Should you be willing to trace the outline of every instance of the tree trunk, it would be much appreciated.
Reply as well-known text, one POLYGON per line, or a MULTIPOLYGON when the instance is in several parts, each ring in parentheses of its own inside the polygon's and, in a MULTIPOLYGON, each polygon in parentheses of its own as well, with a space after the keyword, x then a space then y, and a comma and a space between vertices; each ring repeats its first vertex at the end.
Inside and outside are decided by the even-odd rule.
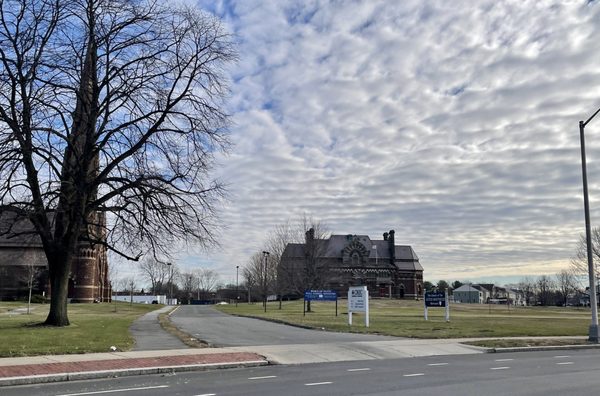
POLYGON ((33 280, 32 282, 31 278, 30 276, 29 287, 28 302, 27 313, 29 316, 30 312, 31 302, 32 292, 33 280))
POLYGON ((71 264, 71 258, 65 255, 62 260, 59 259, 51 261, 49 259, 49 272, 51 288, 51 297, 49 314, 44 324, 54 326, 66 326, 70 325, 67 312, 68 282, 71 264))

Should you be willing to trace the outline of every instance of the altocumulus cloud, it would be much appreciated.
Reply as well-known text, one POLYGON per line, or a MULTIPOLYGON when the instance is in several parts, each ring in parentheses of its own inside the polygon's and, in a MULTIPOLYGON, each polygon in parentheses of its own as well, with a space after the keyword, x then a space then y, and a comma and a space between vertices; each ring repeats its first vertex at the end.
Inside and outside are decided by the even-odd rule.
MULTIPOLYGON (((583 1, 375 1, 322 1, 202 0, 199 5, 224 18, 239 45, 240 61, 230 70, 232 95, 229 106, 235 123, 231 132, 236 146, 228 157, 222 158, 221 178, 230 183, 230 201, 222 211, 227 230, 222 234, 223 250, 206 259, 230 278, 237 265, 244 265, 251 253, 260 250, 266 234, 275 225, 306 212, 327 223, 334 233, 364 233, 380 239, 383 231, 395 228, 398 242, 413 245, 425 267, 427 280, 552 274, 567 266, 583 226, 578 130, 577 123, 600 105, 600 3, 583 1)), ((588 148, 592 220, 600 220, 600 118, 590 125, 588 148)))

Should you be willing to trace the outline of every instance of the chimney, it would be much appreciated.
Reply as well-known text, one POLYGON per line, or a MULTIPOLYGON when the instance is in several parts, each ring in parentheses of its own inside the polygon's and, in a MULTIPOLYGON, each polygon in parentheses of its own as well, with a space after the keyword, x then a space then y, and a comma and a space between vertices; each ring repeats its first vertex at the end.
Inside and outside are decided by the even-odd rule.
POLYGON ((384 232, 383 235, 383 240, 386 241, 387 241, 388 237, 388 233, 386 232, 384 232))
POLYGON ((305 236, 306 250, 308 251, 312 251, 314 243, 314 228, 310 228, 307 232, 306 230, 305 236))
POLYGON ((390 263, 393 264, 395 263, 395 241, 394 236, 395 232, 394 230, 390 230, 388 234, 388 238, 387 239, 389 248, 390 256, 390 263))

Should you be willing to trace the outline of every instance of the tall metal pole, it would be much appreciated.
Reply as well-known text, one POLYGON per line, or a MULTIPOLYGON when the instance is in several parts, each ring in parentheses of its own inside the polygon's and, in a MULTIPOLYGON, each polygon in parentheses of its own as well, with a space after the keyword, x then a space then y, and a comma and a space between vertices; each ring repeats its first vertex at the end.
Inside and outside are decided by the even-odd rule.
POLYGON ((270 253, 267 251, 263 251, 264 259, 263 283, 263 289, 264 299, 263 304, 264 308, 264 312, 266 312, 267 298, 267 259, 270 253))
POLYGON ((168 264, 170 270, 169 283, 169 305, 172 305, 173 289, 172 285, 173 279, 173 268, 172 263, 167 263, 167 266, 168 264))
POLYGON ((239 297, 239 286, 238 288, 239 283, 238 282, 239 266, 240 265, 236 266, 236 300, 235 304, 237 308, 239 297))
POLYGON ((592 255, 592 245, 589 204, 586 159, 584 130, 585 126, 598 112, 597 110, 596 113, 585 122, 581 121, 579 122, 582 165, 583 190, 586 233, 586 242, 588 267, 590 302, 592 316, 589 331, 589 341, 592 342, 598 343, 599 339, 598 326, 598 316, 596 292, 596 283, 593 256, 592 255))

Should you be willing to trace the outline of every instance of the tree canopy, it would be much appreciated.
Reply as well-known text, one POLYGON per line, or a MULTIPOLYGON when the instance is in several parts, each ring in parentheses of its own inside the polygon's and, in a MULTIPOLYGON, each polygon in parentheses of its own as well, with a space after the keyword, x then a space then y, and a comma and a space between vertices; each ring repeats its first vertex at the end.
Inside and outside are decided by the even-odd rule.
POLYGON ((167 254, 177 240, 192 240, 205 245, 214 243, 215 205, 223 194, 223 185, 210 177, 215 153, 226 150, 229 144, 226 133, 228 117, 222 107, 227 91, 223 67, 236 58, 229 36, 222 28, 219 20, 196 9, 153 0, 6 0, 0 2, 0 215, 7 213, 30 222, 34 233, 40 238, 48 259, 52 296, 48 324, 67 325, 66 302, 69 270, 79 243, 99 244, 124 257, 135 259, 150 249, 156 255, 167 254))

